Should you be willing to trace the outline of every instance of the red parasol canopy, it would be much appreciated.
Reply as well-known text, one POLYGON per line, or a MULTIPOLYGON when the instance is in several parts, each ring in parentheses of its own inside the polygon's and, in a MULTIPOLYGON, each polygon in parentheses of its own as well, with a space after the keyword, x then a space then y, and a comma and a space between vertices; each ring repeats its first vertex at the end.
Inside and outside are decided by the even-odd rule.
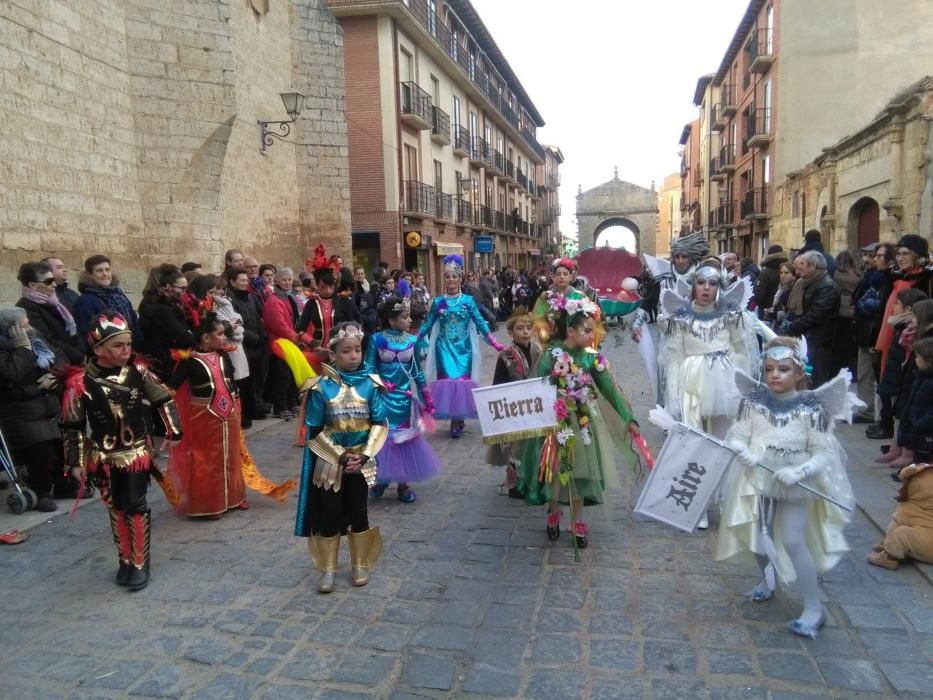
POLYGON ((580 253, 575 257, 578 264, 578 274, 585 276, 590 286, 596 289, 600 297, 615 296, 621 289, 622 280, 627 277, 640 278, 642 270, 642 264, 639 257, 622 248, 594 247, 580 253))

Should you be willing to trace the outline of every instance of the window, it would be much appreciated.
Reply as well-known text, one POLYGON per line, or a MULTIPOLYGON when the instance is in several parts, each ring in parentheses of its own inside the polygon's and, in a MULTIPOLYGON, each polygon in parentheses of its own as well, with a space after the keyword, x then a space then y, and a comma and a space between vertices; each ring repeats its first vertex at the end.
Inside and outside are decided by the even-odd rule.
POLYGON ((460 121, 460 101, 458 96, 454 95, 452 98, 452 112, 451 119, 454 133, 459 133, 460 121))
POLYGON ((471 46, 469 48, 469 75, 471 80, 476 80, 476 56, 475 47, 471 46))
POLYGON ((417 148, 407 144, 404 147, 404 151, 405 157, 403 165, 404 171, 404 179, 409 180, 418 180, 418 165, 417 148))
POLYGON ((414 80, 412 55, 403 48, 400 48, 400 58, 399 73, 403 82, 414 80))
POLYGON ((764 125, 763 130, 765 134, 770 134, 771 118, 771 81, 769 80, 764 83, 763 88, 764 113, 763 124, 764 125))
POLYGON ((438 193, 443 192, 443 167, 441 161, 437 160, 434 160, 434 187, 438 193))
POLYGON ((773 5, 769 5, 767 11, 766 42, 764 54, 773 54, 773 39, 774 17, 773 5))
POLYGON ((459 43, 459 28, 455 25, 451 25, 451 36, 450 40, 451 56, 454 61, 458 61, 459 43))
POLYGON ((766 154, 763 158, 762 163, 762 182, 764 185, 768 185, 770 181, 770 156, 766 154))
POLYGON ((470 112, 470 131, 471 145, 474 150, 477 145, 477 133, 478 129, 477 122, 477 116, 475 112, 470 112))
POLYGON ((431 77, 432 89, 433 105, 440 105, 440 87, 438 78, 432 75, 431 77))
POLYGON ((431 34, 436 37, 437 33, 437 11, 436 0, 427 0, 428 12, 428 28, 431 34))
POLYGON ((792 194, 792 217, 797 219, 800 215, 800 194, 799 190, 795 190, 792 194))

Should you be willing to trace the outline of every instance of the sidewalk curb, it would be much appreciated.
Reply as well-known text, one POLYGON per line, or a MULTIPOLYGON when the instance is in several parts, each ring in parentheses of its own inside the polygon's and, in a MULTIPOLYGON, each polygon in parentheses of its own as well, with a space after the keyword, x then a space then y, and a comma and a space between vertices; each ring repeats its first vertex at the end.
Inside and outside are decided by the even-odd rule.
MULTIPOLYGON (((915 568, 923 579, 932 586, 933 584, 933 567, 911 559, 907 562, 915 568)), ((886 525, 883 525, 876 520, 869 511, 860 505, 857 505, 858 509, 866 518, 871 524, 875 526, 883 537, 886 531, 886 525)))

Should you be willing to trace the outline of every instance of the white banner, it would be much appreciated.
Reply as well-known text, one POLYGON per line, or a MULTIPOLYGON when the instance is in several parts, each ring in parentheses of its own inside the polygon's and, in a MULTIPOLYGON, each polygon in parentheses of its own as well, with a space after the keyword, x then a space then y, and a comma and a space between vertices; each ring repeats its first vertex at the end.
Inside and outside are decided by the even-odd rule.
POLYGON ((523 439, 537 435, 542 435, 557 425, 554 404, 556 400, 556 387, 545 378, 537 378, 479 388, 472 390, 482 433, 485 443, 496 443, 523 439))
POLYGON ((717 487, 734 457, 731 451, 712 442, 704 437, 675 424, 671 429, 635 507, 635 512, 668 524, 687 532, 693 532, 717 491, 717 487))

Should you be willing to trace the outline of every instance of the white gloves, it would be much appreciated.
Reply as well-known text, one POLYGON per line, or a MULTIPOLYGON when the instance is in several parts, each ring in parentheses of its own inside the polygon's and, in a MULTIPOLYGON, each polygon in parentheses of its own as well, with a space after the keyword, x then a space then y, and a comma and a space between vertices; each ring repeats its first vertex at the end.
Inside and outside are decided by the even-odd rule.
POLYGON ((734 440, 729 442, 728 442, 726 446, 733 451, 740 462, 746 466, 754 466, 758 460, 755 456, 743 443, 734 440))
POLYGON ((807 477, 810 473, 808 469, 809 463, 796 467, 786 467, 779 470, 773 476, 784 485, 792 485, 797 483, 807 477))

